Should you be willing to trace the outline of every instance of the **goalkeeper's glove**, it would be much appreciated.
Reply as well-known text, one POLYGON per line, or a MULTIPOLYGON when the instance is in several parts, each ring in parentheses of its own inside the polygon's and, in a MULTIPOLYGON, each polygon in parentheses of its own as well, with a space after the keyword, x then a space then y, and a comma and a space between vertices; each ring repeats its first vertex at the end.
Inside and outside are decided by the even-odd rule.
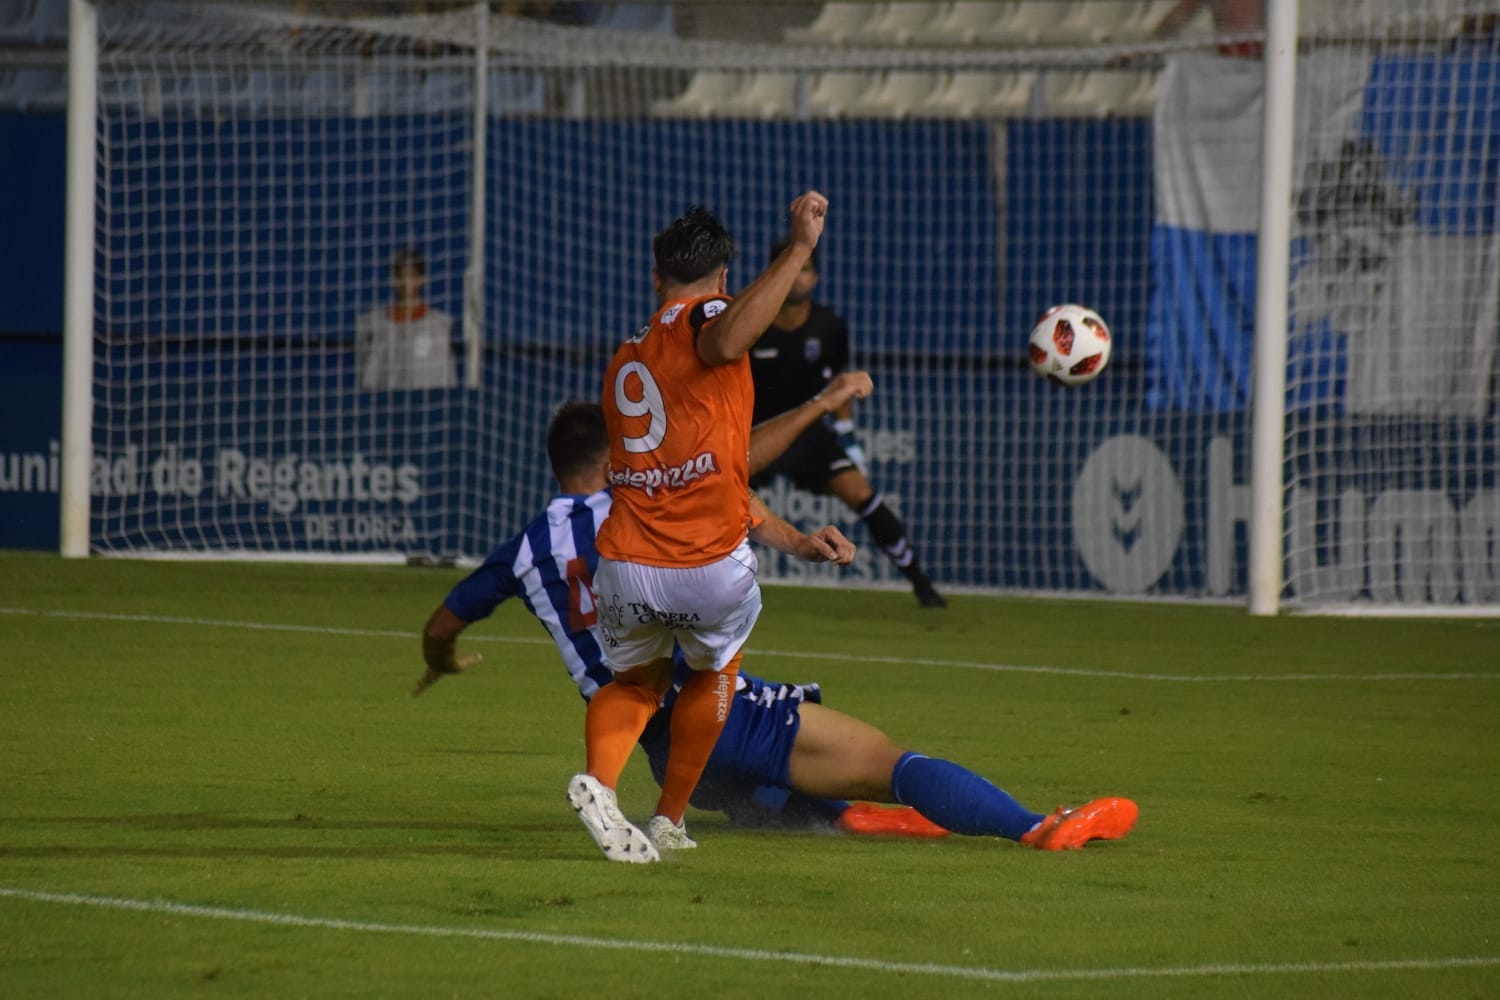
POLYGON ((851 461, 861 474, 868 474, 868 464, 864 451, 855 434, 855 425, 852 420, 842 419, 836 419, 833 423, 833 429, 838 436, 840 446, 851 461))

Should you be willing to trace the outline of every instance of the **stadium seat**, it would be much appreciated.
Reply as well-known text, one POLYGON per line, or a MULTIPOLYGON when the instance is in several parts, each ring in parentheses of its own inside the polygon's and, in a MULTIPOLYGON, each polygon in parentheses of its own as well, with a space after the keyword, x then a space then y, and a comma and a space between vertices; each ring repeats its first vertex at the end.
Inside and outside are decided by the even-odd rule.
POLYGON ((120 109, 133 116, 141 116, 144 112, 145 100, 143 80, 139 71, 126 74, 120 73, 100 74, 98 100, 101 108, 120 109))
POLYGON ((1092 83, 1093 74, 1086 70, 1049 70, 1041 77, 1040 90, 1039 113, 1045 117, 1080 117, 1101 116, 1105 113, 1096 106, 1102 98, 1092 83))
POLYGON ((917 30, 940 19, 947 14, 951 3, 896 2, 870 5, 867 19, 848 34, 847 42, 858 45, 899 45, 909 43, 917 30))
POLYGON ((38 0, 0 0, 0 42, 30 41, 29 26, 35 15, 35 8, 38 0))
POLYGON ((136 69, 127 76, 116 76, 109 80, 101 77, 100 99, 119 103, 122 107, 134 109, 134 113, 144 118, 159 118, 163 116, 162 86, 158 75, 150 69, 136 69))
POLYGON ((604 9, 591 23, 593 27, 618 31, 673 35, 675 28, 674 5, 670 3, 620 3, 601 5, 604 9))
POLYGON ((987 30, 990 25, 1002 19, 1006 9, 1017 6, 1017 0, 990 0, 990 2, 956 2, 946 5, 946 10, 939 16, 914 30, 909 39, 911 44, 936 46, 965 45, 974 42, 981 31, 987 30))
MULTIPOLYGON (((150 69, 136 70, 127 75, 114 73, 101 76, 100 100, 146 117, 251 117, 303 111, 309 107, 307 96, 301 92, 303 78, 250 70, 244 67, 215 70, 188 70, 161 73, 150 69)), ((339 86, 347 89, 339 95, 340 104, 334 109, 326 108, 327 101, 312 105, 316 114, 346 114, 351 81, 341 78, 339 86)))
POLYGON ((1167 14, 1176 6, 1178 0, 1143 0, 1135 17, 1132 21, 1120 25, 1115 40, 1124 42, 1148 40, 1167 14))
POLYGON ((788 28, 785 33, 785 40, 794 43, 815 43, 839 45, 847 41, 851 33, 864 23, 870 17, 870 4, 858 2, 829 2, 823 4, 817 17, 807 26, 788 28))
MULTIPOLYGON (((1299 33, 1314 34, 1336 32, 1349 20, 1350 11, 1333 0, 1298 0, 1298 17, 1299 33)), ((1367 17, 1372 15, 1391 17, 1404 15, 1406 19, 1411 19, 1414 14, 1420 16, 1420 12, 1412 10, 1408 0, 1364 0, 1362 14, 1367 17)))
POLYGON ((522 70, 492 70, 488 77, 487 105, 489 114, 501 116, 522 116, 542 113, 545 109, 545 86, 541 73, 522 70))
MULTIPOLYGON (((1179 40, 1208 40, 1214 37, 1215 33, 1214 21, 1207 4, 1204 4, 1197 12, 1182 28, 1174 37, 1179 40)), ((1167 5, 1151 24, 1151 29, 1154 30, 1171 6, 1167 5)))
POLYGON ((24 113, 47 112, 59 112, 66 108, 67 82, 66 70, 59 69, 7 69, 0 69, 0 109, 13 110, 24 113))
MULTIPOLYGON (((279 70, 274 73, 262 73, 260 85, 267 111, 274 115, 300 115, 306 110, 305 102, 311 102, 312 114, 330 115, 365 114, 362 107, 370 100, 362 90, 362 83, 352 72, 319 74, 310 80, 308 75, 290 70, 279 70), (316 93, 330 88, 344 88, 344 93, 316 93)), ((407 115, 422 104, 419 85, 413 84, 405 101, 407 115)), ((395 114, 392 108, 380 114, 395 114)))
POLYGON ((256 116, 299 110, 301 98, 289 94, 286 77, 276 76, 267 71, 254 71, 244 68, 226 68, 220 71, 195 71, 166 80, 161 95, 162 103, 170 107, 175 114, 209 116, 256 116))
POLYGON ((972 42, 1005 47, 1017 47, 1036 44, 1054 24, 1065 14, 1068 4, 1057 0, 1021 0, 1000 8, 998 19, 977 27, 972 42))
POLYGON ((1140 71, 1135 74, 1136 78, 1134 85, 1120 97, 1116 104, 1115 115, 1121 117, 1149 117, 1154 114, 1157 103, 1159 75, 1156 71, 1140 71))
POLYGON ((1128 70, 1087 70, 1071 72, 1049 72, 1042 83, 1041 114, 1056 117, 1111 117, 1148 116, 1154 108, 1156 76, 1153 72, 1128 70))
POLYGON ((281 91, 273 74, 267 71, 236 71, 234 75, 235 83, 233 98, 237 105, 249 108, 255 114, 269 114, 273 103, 281 91))
MULTIPOLYGON (((293 102, 292 106, 311 116, 340 117, 354 114, 358 83, 352 71, 321 70, 312 72, 300 77, 292 76, 287 79, 285 86, 286 99, 293 102)), ((426 103, 430 98, 424 85, 421 99, 424 107, 433 107, 426 103)))
POLYGON ((808 114, 813 117, 843 117, 850 114, 850 108, 872 87, 879 83, 879 73, 846 71, 830 71, 819 74, 809 88, 808 101, 808 114))
POLYGON ((68 35, 68 0, 0 0, 0 43, 34 45, 66 42, 68 35))
POLYGON ((928 117, 933 116, 969 118, 1000 118, 1024 115, 1029 111, 1038 74, 1033 71, 1007 72, 959 71, 952 74, 945 86, 931 95, 913 114, 928 117))
POLYGON ((1045 32, 1041 40, 1043 44, 1088 43, 1096 44, 1122 36, 1127 25, 1131 25, 1144 15, 1143 4, 1129 0, 1076 0, 1068 5, 1056 23, 1045 32))
POLYGON ((652 105, 652 114, 659 117, 706 117, 717 113, 721 107, 730 102, 744 87, 745 74, 737 71, 699 71, 694 75, 685 89, 674 97, 655 101, 652 105))
POLYGON ((1034 110, 1037 86, 1040 74, 1035 71, 1022 71, 1007 74, 1004 86, 993 94, 988 102, 983 105, 981 111, 993 117, 1012 117, 1026 115, 1034 110))
POLYGON ((781 118, 800 117, 801 106, 806 100, 799 101, 799 86, 803 77, 793 72, 768 71, 749 75, 738 90, 728 95, 719 106, 719 112, 730 117, 761 118, 781 118))
POLYGON ((146 80, 148 108, 166 118, 193 117, 213 111, 214 96, 217 85, 213 74, 188 71, 153 74, 146 80))
POLYGON ((946 83, 947 74, 930 71, 888 71, 879 77, 876 83, 851 102, 845 114, 852 117, 902 118, 910 115, 946 83))
POLYGON ((430 112, 446 112, 472 110, 475 86, 473 72, 460 69, 449 70, 431 70, 425 73, 421 91, 421 99, 424 110, 430 112))
POLYGON ((362 76, 357 83, 354 114, 361 117, 413 114, 421 105, 421 74, 416 71, 391 70, 368 73, 362 76))

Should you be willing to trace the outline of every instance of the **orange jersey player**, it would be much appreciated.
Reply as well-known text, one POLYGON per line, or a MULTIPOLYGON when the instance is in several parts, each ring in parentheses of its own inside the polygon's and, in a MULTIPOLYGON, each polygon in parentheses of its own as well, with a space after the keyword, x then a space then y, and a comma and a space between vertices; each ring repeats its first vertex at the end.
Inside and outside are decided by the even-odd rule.
POLYGON ((828 200, 810 191, 790 203, 790 245, 737 298, 727 296, 727 264, 737 251, 724 225, 708 210, 694 207, 653 239, 653 282, 661 308, 645 328, 619 349, 607 370, 603 390, 613 507, 598 534, 599 563, 593 583, 606 664, 615 676, 590 702, 585 716, 586 769, 568 783, 568 800, 599 847, 610 861, 656 862, 660 850, 696 847, 685 831, 682 816, 727 718, 745 642, 762 608, 750 538, 812 561, 851 562, 855 549, 833 525, 807 535, 774 515, 749 493, 749 452, 754 393, 747 353, 768 325, 821 237, 828 200), (659 706, 672 679, 674 646, 692 670, 679 692, 670 723, 670 749, 655 814, 644 833, 625 819, 614 792, 632 748, 659 706))
POLYGON ((717 366, 708 366, 696 355, 696 341, 704 327, 726 311, 731 300, 722 293, 668 302, 642 331, 618 350, 604 378, 603 408, 611 431, 610 482, 617 500, 599 535, 599 552, 607 558, 656 566, 699 566, 730 555, 744 540, 749 517, 748 458, 754 396, 747 355, 717 366))

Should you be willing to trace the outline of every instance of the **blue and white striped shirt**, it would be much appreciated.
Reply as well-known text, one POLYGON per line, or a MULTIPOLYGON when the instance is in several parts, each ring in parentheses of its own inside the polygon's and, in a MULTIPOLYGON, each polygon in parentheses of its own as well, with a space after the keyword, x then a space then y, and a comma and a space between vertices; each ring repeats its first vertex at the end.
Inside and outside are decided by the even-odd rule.
POLYGON ((563 494, 552 499, 545 510, 516 535, 493 550, 482 565, 452 589, 443 603, 458 618, 471 623, 489 616, 505 600, 518 596, 547 630, 559 650, 570 675, 586 701, 613 676, 604 664, 596 627, 597 615, 590 587, 599 559, 594 543, 598 528, 610 512, 611 498, 608 489, 587 495, 563 494))
MULTIPOLYGON (((610 513, 611 492, 607 489, 591 494, 556 495, 545 510, 516 535, 493 550, 483 564, 453 588, 443 603, 455 615, 469 624, 487 617, 505 600, 518 596, 547 630, 585 702, 614 677, 605 665, 597 627, 597 612, 591 587, 599 557, 594 543, 599 526, 610 513)), ((757 699, 792 696, 801 701, 805 690, 817 691, 817 685, 781 685, 741 672, 735 678, 735 692, 757 699)), ((652 721, 663 725, 689 671, 678 650, 673 682, 663 699, 663 711, 652 721)))
MULTIPOLYGON (((588 495, 560 494, 519 533, 493 550, 483 564, 452 589, 443 603, 455 615, 469 624, 489 616, 504 600, 519 596, 552 637, 574 682, 586 701, 614 677, 604 664, 591 585, 598 562, 594 536, 611 509, 611 492, 604 490, 588 495)), ((786 797, 786 757, 792 745, 775 731, 795 737, 795 714, 777 707, 822 700, 818 685, 790 685, 764 681, 741 671, 735 678, 736 700, 748 708, 735 708, 692 799, 694 806, 724 811, 740 800, 770 798, 779 810, 786 797)), ((664 774, 670 748, 670 717, 675 698, 690 670, 678 653, 673 686, 664 695, 663 704, 638 738, 659 784, 664 774)))

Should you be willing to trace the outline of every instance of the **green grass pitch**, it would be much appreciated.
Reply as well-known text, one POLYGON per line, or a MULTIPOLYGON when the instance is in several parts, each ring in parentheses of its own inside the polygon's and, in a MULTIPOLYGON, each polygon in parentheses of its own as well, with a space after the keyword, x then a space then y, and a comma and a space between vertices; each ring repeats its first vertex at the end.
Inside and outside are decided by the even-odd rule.
MULTIPOLYGON (((564 801, 565 782, 582 764, 582 706, 543 633, 517 604, 471 630, 461 648, 483 652, 484 664, 414 700, 421 624, 459 570, 64 560, 46 554, 0 553, 0 996, 779 997, 1483 997, 1500 995, 1500 622, 1465 620, 1252 619, 1236 608, 956 597, 947 611, 919 611, 908 594, 769 588, 746 668, 775 679, 823 682, 827 703, 876 723, 905 744, 967 764, 1039 810, 1108 793, 1135 797, 1142 817, 1128 840, 1046 855, 987 838, 909 841, 734 830, 709 813, 687 816, 701 847, 657 866, 610 865, 600 857, 564 801)), ((643 819, 656 795, 643 763, 633 761, 622 790, 625 811, 643 819)))

